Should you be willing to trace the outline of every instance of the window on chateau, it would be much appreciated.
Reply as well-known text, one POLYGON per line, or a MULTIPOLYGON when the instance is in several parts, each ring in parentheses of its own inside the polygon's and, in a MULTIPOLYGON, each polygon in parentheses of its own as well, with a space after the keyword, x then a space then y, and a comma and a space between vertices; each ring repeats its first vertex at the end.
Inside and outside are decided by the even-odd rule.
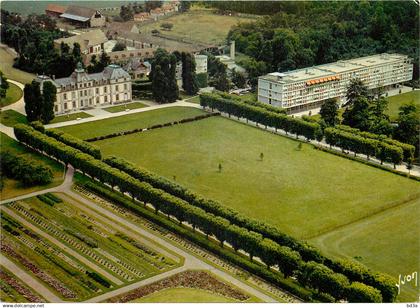
POLYGON ((84 90, 84 95, 87 96, 87 90, 84 90))
POLYGON ((107 87, 104 87, 104 93, 107 93, 107 87))
POLYGON ((65 101, 67 98, 67 94, 65 93, 63 95, 65 101))
POLYGON ((64 108, 66 111, 67 107, 67 103, 64 103, 64 108))
POLYGON ((96 94, 99 94, 99 88, 96 88, 95 90, 96 94))
POLYGON ((74 101, 72 102, 73 108, 76 108, 76 102, 74 101))
POLYGON ((116 94, 116 100, 119 101, 119 94, 116 94))
POLYGON ((124 90, 127 90, 127 84, 124 84, 124 90))

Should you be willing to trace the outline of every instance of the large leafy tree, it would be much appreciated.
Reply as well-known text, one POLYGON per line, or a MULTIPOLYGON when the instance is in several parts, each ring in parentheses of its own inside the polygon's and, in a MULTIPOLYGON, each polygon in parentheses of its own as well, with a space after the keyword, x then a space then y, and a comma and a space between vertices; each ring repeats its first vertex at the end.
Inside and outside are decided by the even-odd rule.
POLYGON ((56 96, 57 90, 53 83, 49 81, 45 81, 43 84, 43 92, 42 90, 43 101, 41 109, 41 115, 40 117, 42 122, 45 124, 49 123, 54 117, 54 103, 56 100, 56 96))
POLYGON ((153 96, 157 102, 164 103, 170 103, 176 101, 179 95, 179 90, 176 81, 176 71, 177 59, 175 55, 169 54, 165 49, 159 48, 155 53, 154 61, 153 59, 152 64, 152 69, 150 74, 150 78, 152 82, 152 90, 153 96))
POLYGON ((363 96, 359 96, 353 101, 352 107, 348 107, 343 114, 343 124, 366 131, 368 131, 370 127, 370 123, 369 116, 370 116, 369 109, 369 102, 367 98, 363 96))
POLYGON ((186 92, 189 95, 193 95, 197 93, 198 92, 198 88, 197 79, 195 71, 196 71, 196 66, 195 61, 191 54, 189 53, 182 53, 181 57, 182 59, 182 74, 183 88, 186 92))
POLYGON ((394 132, 394 138, 402 142, 414 145, 416 148, 416 155, 418 156, 419 151, 419 147, 420 139, 419 141, 420 129, 420 111, 418 107, 412 102, 401 106, 397 122, 398 125, 394 132))
POLYGON ((351 79, 350 84, 347 89, 346 96, 346 102, 344 106, 348 106, 351 107, 357 98, 361 96, 366 97, 368 96, 368 90, 362 80, 358 79, 351 79))
POLYGON ((25 111, 27 115, 28 122, 37 121, 41 119, 43 99, 40 88, 40 84, 34 80, 31 84, 25 84, 24 91, 25 111))
POLYGON ((389 136, 391 134, 393 129, 390 123, 389 116, 385 112, 388 106, 388 102, 384 97, 379 97, 371 102, 370 111, 370 122, 371 122, 370 126, 369 131, 376 134, 389 136))
POLYGON ((320 113, 321 119, 322 119, 326 126, 334 126, 339 123, 338 114, 338 109, 339 107, 337 102, 336 99, 329 99, 325 101, 325 103, 321 106, 320 113))

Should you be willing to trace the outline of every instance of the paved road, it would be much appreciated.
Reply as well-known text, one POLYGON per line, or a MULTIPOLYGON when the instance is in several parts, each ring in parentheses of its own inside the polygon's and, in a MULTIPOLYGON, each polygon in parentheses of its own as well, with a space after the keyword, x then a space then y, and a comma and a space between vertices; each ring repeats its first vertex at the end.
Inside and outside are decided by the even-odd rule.
POLYGON ((45 299, 50 302, 57 303, 65 302, 57 296, 35 278, 28 274, 28 273, 2 254, 0 254, 0 264, 3 266, 15 275, 22 281, 38 293, 45 299))

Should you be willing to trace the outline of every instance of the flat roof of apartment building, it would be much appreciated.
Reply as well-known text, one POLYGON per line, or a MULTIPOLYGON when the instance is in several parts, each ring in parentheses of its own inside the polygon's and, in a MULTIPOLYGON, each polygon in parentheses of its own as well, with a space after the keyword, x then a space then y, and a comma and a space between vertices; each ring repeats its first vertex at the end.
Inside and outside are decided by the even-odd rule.
POLYGON ((276 72, 261 76, 259 78, 267 80, 274 81, 281 83, 289 83, 325 77, 339 77, 333 75, 349 71, 354 71, 354 70, 372 66, 381 65, 394 62, 396 60, 400 60, 408 58, 408 56, 400 54, 390 54, 385 53, 346 60, 340 60, 336 62, 326 64, 280 73, 276 72))

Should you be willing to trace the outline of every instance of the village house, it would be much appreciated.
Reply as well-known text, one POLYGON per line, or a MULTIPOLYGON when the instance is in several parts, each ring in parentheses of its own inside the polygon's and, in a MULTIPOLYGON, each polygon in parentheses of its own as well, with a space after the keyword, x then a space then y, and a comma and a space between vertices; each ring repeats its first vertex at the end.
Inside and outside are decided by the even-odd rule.
POLYGON ((62 6, 51 3, 49 3, 45 11, 46 15, 50 16, 51 17, 59 18, 61 14, 63 14, 67 8, 67 6, 62 6))
POLYGON ((115 39, 122 33, 124 32, 133 33, 139 33, 139 30, 137 26, 134 21, 131 21, 127 22, 114 22, 108 23, 106 24, 106 28, 103 30, 106 35, 110 40, 115 39))
POLYGON ((77 6, 71 6, 67 7, 64 12, 59 17, 68 21, 80 27, 88 28, 95 27, 101 27, 105 26, 106 20, 105 16, 98 10, 90 8, 77 6))
POLYGON ((95 29, 90 31, 86 32, 66 38, 62 38, 54 40, 54 44, 55 48, 60 48, 61 43, 67 44, 72 49, 74 43, 78 43, 81 49, 81 53, 84 55, 101 53, 104 49, 104 43, 108 40, 103 32, 99 29, 95 29))

